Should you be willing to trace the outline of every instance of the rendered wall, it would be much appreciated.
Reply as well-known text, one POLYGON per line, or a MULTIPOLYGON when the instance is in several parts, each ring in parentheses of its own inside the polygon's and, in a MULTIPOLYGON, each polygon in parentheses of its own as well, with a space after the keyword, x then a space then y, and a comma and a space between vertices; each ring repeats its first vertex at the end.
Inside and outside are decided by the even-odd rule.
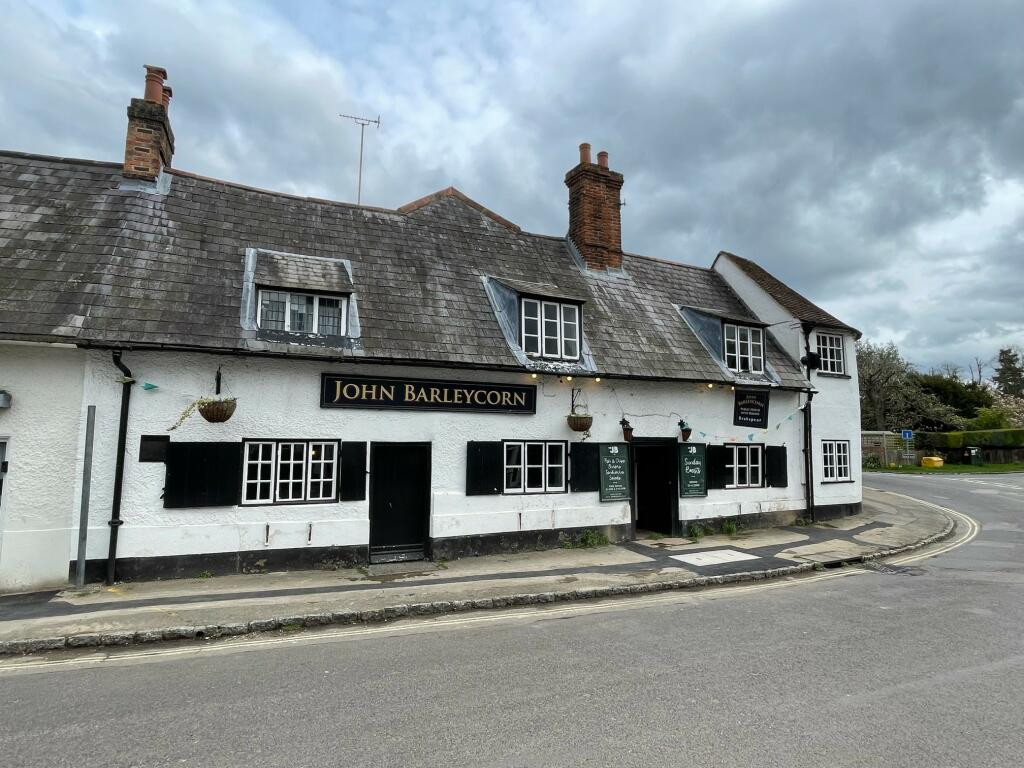
POLYGON ((67 581, 68 563, 71 553, 71 533, 78 507, 78 493, 81 471, 81 448, 79 441, 84 354, 77 349, 3 343, 0 347, 0 388, 11 392, 13 407, 0 410, 0 439, 8 442, 7 458, 9 465, 0 500, 0 591, 13 591, 62 585, 67 581))

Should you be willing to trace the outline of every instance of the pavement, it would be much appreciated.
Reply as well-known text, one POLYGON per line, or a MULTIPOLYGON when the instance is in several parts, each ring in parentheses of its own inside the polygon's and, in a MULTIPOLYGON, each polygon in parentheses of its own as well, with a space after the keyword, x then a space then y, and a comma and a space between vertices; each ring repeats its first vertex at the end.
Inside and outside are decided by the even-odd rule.
POLYGON ((84 590, 0 596, 0 653, 29 653, 53 650, 215 638, 262 632, 291 632, 305 627, 374 623, 408 617, 696 588, 771 578, 793 578, 808 572, 892 555, 939 540, 953 531, 953 520, 934 509, 867 490, 862 514, 816 525, 744 531, 695 539, 656 537, 590 549, 564 549, 471 558, 449 562, 397 563, 331 571, 305 571, 89 586, 84 590))

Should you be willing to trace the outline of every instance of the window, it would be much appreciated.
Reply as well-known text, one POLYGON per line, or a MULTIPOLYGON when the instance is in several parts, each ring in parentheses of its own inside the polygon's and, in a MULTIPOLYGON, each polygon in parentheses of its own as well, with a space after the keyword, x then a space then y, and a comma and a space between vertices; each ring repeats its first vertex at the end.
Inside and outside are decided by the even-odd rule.
POLYGON ((726 365, 731 371, 763 373, 764 369, 763 358, 763 329, 731 324, 724 324, 724 349, 726 365))
POLYGON ((264 329, 333 336, 343 336, 346 332, 347 300, 345 297, 329 296, 268 290, 261 290, 259 308, 259 328, 264 329))
POLYGON ((822 482, 838 482, 850 480, 850 441, 832 440, 822 440, 823 471, 822 482))
POLYGON ((580 356, 581 322, 579 305, 524 298, 521 302, 521 336, 522 346, 527 355, 533 356, 571 360, 578 360, 580 356))
POLYGON ((242 504, 305 503, 336 500, 337 495, 337 475, 338 443, 334 441, 249 441, 245 441, 242 496, 242 504))
POLYGON ((541 493, 564 492, 566 488, 566 442, 557 441, 505 441, 504 446, 504 493, 541 493))
POLYGON ((820 371, 825 373, 840 374, 845 374, 844 349, 842 335, 817 333, 817 351, 821 358, 820 371))
POLYGON ((762 445, 728 445, 727 449, 726 476, 726 488, 739 488, 758 487, 762 486, 763 475, 762 468, 762 445))

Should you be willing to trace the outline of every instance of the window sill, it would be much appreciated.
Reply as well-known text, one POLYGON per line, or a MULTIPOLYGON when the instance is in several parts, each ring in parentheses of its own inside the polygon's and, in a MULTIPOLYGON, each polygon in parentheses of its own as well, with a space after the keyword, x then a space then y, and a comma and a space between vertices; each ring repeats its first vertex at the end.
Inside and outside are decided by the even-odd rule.
POLYGON ((262 501, 242 502, 234 506, 237 508, 251 508, 266 507, 289 506, 304 506, 335 504, 340 501, 336 498, 330 499, 308 501, 306 500, 294 501, 262 501))
POLYGON ((513 497, 528 496, 559 495, 563 495, 568 493, 568 490, 558 490, 544 491, 532 490, 530 491, 502 491, 501 495, 513 497))
POLYGON ((816 371, 816 375, 820 377, 842 379, 852 379, 852 375, 845 374, 826 372, 820 371, 816 371))
POLYGON ((857 481, 851 479, 847 480, 824 480, 824 479, 820 481, 822 485, 830 485, 849 484, 853 484, 857 481))

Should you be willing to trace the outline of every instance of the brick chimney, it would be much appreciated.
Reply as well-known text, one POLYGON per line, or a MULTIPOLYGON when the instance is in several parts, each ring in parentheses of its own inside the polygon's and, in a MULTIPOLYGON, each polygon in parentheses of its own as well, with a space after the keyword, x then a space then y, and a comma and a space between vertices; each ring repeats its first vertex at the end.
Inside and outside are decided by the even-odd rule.
POLYGON ((598 152, 598 164, 591 163, 591 146, 586 143, 580 145, 580 163, 566 174, 565 182, 569 190, 569 235, 587 268, 594 270, 621 269, 622 263, 620 212, 620 193, 624 176, 608 169, 608 152, 598 152))
POLYGON ((163 68, 145 65, 146 73, 144 99, 133 98, 127 111, 128 123, 123 171, 124 177, 155 181, 164 167, 170 167, 174 148, 174 139, 168 116, 169 105, 172 92, 170 87, 164 84, 167 74, 163 68))

